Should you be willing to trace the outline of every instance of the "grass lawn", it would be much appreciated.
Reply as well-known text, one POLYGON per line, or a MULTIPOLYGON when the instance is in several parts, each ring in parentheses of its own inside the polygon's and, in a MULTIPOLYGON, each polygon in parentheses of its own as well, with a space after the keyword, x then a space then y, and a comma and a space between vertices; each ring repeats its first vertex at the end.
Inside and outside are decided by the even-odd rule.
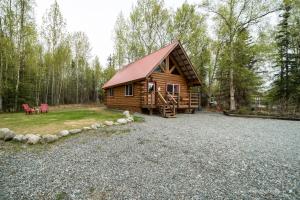
POLYGON ((81 128, 85 126, 89 126, 96 122, 102 122, 106 120, 110 120, 112 121, 117 119, 123 117, 122 113, 116 111, 108 110, 102 107, 72 107, 50 108, 49 113, 43 114, 37 114, 25 115, 25 113, 6 113, 0 114, 0 128, 8 128, 14 131, 19 134, 34 133, 43 135, 46 134, 53 134, 65 129, 69 130, 70 129, 81 128))

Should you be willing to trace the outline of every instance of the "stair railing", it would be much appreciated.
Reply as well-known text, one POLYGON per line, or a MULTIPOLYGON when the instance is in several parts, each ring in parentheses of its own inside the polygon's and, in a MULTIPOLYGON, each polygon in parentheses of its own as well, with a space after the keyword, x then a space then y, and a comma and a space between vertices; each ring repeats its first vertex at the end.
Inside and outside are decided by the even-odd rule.
POLYGON ((167 97, 169 101, 170 103, 171 101, 173 114, 175 114, 176 110, 175 111, 177 103, 177 102, 173 96, 168 92, 167 93, 167 97))

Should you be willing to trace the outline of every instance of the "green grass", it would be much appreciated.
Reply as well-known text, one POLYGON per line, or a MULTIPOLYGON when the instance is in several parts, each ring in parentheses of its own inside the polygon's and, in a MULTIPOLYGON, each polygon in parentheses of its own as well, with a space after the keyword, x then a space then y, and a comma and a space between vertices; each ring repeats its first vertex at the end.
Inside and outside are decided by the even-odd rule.
POLYGON ((18 133, 27 134, 25 133, 30 133, 47 134, 56 133, 61 130, 66 129, 81 128, 85 126, 89 126, 93 123, 98 122, 102 122, 106 120, 109 120, 113 121, 119 118, 123 117, 122 113, 98 107, 88 108, 76 108, 70 109, 70 108, 53 111, 50 110, 50 112, 45 114, 38 114, 26 115, 23 113, 8 113, 0 114, 0 128, 8 128, 18 133))

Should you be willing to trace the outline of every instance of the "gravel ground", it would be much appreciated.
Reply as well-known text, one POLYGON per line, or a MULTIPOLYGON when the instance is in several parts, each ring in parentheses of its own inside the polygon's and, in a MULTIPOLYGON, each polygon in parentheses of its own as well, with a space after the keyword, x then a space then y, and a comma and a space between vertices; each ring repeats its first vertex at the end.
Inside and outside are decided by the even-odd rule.
POLYGON ((34 147, 23 146, 16 150, 12 150, 11 144, 0 143, 0 199, 254 199, 299 199, 300 195, 300 122, 262 119, 254 119, 227 117, 219 114, 203 113, 198 113, 193 115, 179 115, 174 119, 166 119, 156 116, 145 116, 146 122, 93 131, 83 135, 72 136, 56 143, 46 146, 41 145, 34 147))

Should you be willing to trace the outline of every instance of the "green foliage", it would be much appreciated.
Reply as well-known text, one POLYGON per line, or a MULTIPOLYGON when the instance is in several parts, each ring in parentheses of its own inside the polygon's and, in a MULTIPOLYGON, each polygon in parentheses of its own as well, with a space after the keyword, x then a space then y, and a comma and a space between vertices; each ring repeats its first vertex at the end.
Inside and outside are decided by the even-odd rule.
POLYGON ((46 103, 54 105, 68 103, 83 103, 93 101, 98 101, 101 94, 101 86, 99 82, 103 74, 98 58, 96 64, 89 65, 90 51, 90 47, 88 39, 85 33, 81 32, 70 34, 66 34, 66 24, 56 0, 46 12, 43 18, 40 37, 36 29, 33 13, 34 2, 31 0, 5 0, 0 2, 0 111, 15 111, 20 109, 22 103, 28 103, 36 106, 42 103, 46 103))
POLYGON ((300 95, 299 91, 300 79, 300 40, 299 33, 300 32, 296 33, 300 26, 299 19, 293 15, 299 16, 299 6, 296 2, 290 1, 284 1, 284 3, 282 6, 283 13, 281 16, 282 19, 278 25, 278 30, 276 35, 277 49, 277 63, 275 67, 278 72, 275 76, 275 80, 272 88, 270 94, 273 98, 273 100, 277 101, 281 106, 281 110, 287 111, 289 105, 297 105, 299 109, 300 99, 300 95))
MULTIPOLYGON (((256 47, 251 42, 248 31, 244 30, 246 31, 241 32, 233 44, 233 49, 226 45, 220 56, 220 66, 217 73, 217 77, 220 82, 220 91, 225 93, 230 90, 228 81, 229 77, 229 71, 232 67, 235 73, 233 78, 235 85, 235 96, 236 102, 238 106, 249 105, 251 101, 252 96, 258 93, 261 83, 261 79, 256 72, 257 70, 255 65, 257 53, 258 53, 256 47), (230 51, 233 51, 233 64, 230 59, 231 53, 230 51)), ((224 98, 225 102, 223 103, 225 107, 229 105, 229 101, 228 98, 224 98)))
MULTIPOLYGON (((205 16, 199 13, 196 9, 196 5, 185 2, 180 8, 178 8, 171 20, 171 24, 169 25, 169 29, 168 34, 170 35, 171 39, 175 39, 180 40, 182 44, 185 48, 201 80, 205 80, 206 78, 207 67, 210 61, 211 54, 209 49, 210 45, 210 39, 207 33, 205 21, 205 16)), ((203 81, 204 87, 206 86, 205 81, 203 81)))
POLYGON ((161 0, 139 0, 130 13, 128 19, 125 19, 122 13, 120 13, 117 20, 115 24, 114 35, 114 55, 113 57, 116 62, 116 64, 120 69, 124 64, 132 62, 137 59, 158 49, 171 40, 168 40, 168 35, 167 31, 169 23, 169 10, 164 7, 164 2, 161 0))

